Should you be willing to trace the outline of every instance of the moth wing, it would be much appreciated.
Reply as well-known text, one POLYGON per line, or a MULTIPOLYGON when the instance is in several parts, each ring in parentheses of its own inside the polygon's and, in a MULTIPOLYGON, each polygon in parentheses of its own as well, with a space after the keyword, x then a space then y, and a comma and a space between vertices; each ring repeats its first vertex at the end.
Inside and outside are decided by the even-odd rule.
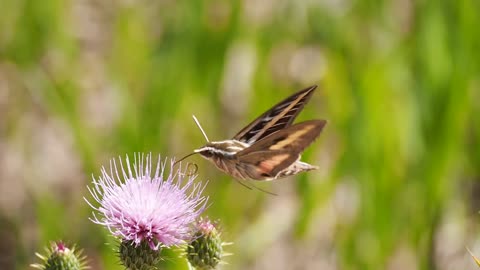
POLYGON ((236 154, 239 163, 246 167, 250 173, 253 179, 271 178, 275 177, 278 173, 286 168, 299 159, 301 153, 318 137, 326 123, 326 120, 310 120, 286 128, 270 135, 255 143, 251 146, 241 151, 236 154))
POLYGON ((241 165, 247 173, 250 178, 256 180, 263 180, 275 178, 277 174, 289 166, 297 160, 298 160, 300 155, 297 153, 291 153, 287 151, 260 151, 249 153, 240 157, 239 158, 241 165))
POLYGON ((288 151, 294 154, 299 154, 315 140, 320 134, 326 124, 326 120, 311 120, 290 126, 274 133, 256 142, 252 145, 241 151, 236 154, 238 158, 254 152, 265 151, 288 151))
POLYGON ((313 86, 303 89, 275 105, 257 118, 249 124, 234 136, 233 139, 247 143, 252 144, 255 142, 291 125, 294 120, 310 99, 317 86, 313 84, 313 86))

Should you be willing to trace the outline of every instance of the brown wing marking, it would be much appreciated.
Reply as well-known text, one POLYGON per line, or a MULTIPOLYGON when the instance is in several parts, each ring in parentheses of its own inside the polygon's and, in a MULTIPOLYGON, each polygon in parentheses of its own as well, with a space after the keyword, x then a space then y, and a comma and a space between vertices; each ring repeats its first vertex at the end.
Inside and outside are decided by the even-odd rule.
POLYGON ((248 171, 249 175, 252 179, 259 180, 267 178, 273 178, 281 171, 289 166, 299 158, 299 154, 294 154, 287 151, 261 151, 257 152, 253 152, 241 157, 241 163, 248 171))

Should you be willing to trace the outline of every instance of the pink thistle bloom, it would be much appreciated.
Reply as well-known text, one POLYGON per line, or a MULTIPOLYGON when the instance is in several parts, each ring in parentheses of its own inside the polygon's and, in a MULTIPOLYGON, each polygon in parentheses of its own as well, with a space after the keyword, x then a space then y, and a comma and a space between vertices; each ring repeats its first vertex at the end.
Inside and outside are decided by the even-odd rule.
POLYGON ((130 241, 138 246, 142 241, 146 241, 153 250, 163 247, 178 246, 191 238, 191 226, 200 214, 205 210, 208 197, 202 196, 205 185, 193 182, 197 175, 189 175, 186 169, 182 172, 180 168, 174 171, 174 160, 170 161, 169 171, 166 175, 167 158, 162 163, 159 155, 154 176, 151 176, 152 164, 152 158, 150 153, 144 158, 144 154, 137 154, 131 167, 128 157, 126 157, 126 172, 120 157, 119 160, 121 171, 118 170, 115 159, 110 160, 110 173, 102 166, 102 175, 97 179, 93 179, 93 188, 87 187, 93 197, 101 206, 95 207, 86 199, 87 203, 96 211, 99 217, 93 211, 93 222, 107 227, 114 236, 119 237, 124 241, 130 241))

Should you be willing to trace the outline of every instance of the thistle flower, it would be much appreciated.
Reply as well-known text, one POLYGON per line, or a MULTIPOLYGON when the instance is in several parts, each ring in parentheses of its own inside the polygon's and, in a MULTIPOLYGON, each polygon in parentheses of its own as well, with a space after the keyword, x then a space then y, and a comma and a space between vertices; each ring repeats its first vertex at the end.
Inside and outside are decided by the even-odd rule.
POLYGON ((50 248, 46 247, 46 256, 36 253, 36 256, 40 258, 44 262, 36 264, 31 264, 31 267, 43 270, 83 270, 88 268, 86 264, 86 257, 82 255, 82 251, 76 251, 74 246, 69 250, 63 242, 60 241, 56 242, 51 242, 50 248))
POLYGON ((223 246, 230 244, 228 243, 222 243, 220 231, 217 229, 217 225, 213 223, 207 218, 204 218, 199 220, 196 224, 194 231, 193 239, 186 248, 186 256, 191 266, 199 270, 206 270, 215 269, 220 262, 221 264, 222 257, 230 255, 223 252, 223 246))
POLYGON ((197 175, 188 175, 186 169, 182 172, 180 168, 174 172, 174 161, 171 159, 168 174, 165 174, 168 159, 162 162, 159 156, 154 175, 151 177, 152 163, 151 155, 136 154, 133 165, 131 166, 127 155, 126 159, 126 172, 121 158, 119 158, 120 168, 119 172, 115 159, 110 160, 110 174, 103 166, 101 171, 102 175, 97 179, 93 178, 93 188, 88 187, 92 196, 101 206, 96 207, 86 200, 94 210, 92 221, 108 228, 113 235, 121 239, 122 243, 131 244, 137 247, 142 243, 146 243, 150 249, 157 250, 161 247, 177 246, 190 239, 191 233, 190 226, 205 209, 208 198, 201 195, 205 186, 200 183, 193 183, 197 175))

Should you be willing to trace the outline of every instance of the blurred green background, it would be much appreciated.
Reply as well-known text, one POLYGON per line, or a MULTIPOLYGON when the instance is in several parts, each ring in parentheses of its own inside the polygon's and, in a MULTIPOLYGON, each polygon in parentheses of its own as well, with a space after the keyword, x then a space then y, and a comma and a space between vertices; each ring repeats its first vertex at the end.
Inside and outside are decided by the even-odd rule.
MULTIPOLYGON (((212 204, 206 214, 221 221, 224 241, 235 243, 226 250, 233 253, 224 269, 476 269, 465 247, 480 255, 479 221, 480 195, 480 2, 476 0, 441 1, 433 0, 379 0, 185 1, 161 0, 128 1, 72 0, 1 0, 0 21, 0 269, 25 269, 37 260, 33 255, 51 240, 63 239, 84 249, 93 269, 121 269, 113 252, 114 242, 104 228, 89 221, 91 211, 82 198, 89 196, 86 186, 111 158, 142 151, 180 157, 206 143, 190 116, 196 114, 211 140, 228 139, 250 121, 283 98, 307 86, 319 83, 319 88, 297 121, 326 118, 329 122, 320 138, 304 153, 303 160, 321 166, 319 171, 258 185, 280 195, 272 196, 240 186, 198 156, 190 159, 200 165, 199 180, 210 180, 205 194, 210 196, 212 204)), ((165 253, 164 269, 186 269, 186 262, 173 252, 165 253)))

